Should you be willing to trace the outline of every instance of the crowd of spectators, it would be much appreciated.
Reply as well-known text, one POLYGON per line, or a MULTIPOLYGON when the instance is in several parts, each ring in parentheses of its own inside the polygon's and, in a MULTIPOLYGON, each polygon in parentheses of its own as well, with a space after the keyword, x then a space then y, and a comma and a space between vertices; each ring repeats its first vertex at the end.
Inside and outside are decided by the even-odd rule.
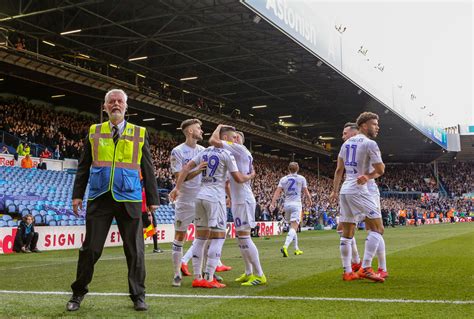
POLYGON ((455 197, 460 196, 465 193, 474 192, 474 162, 457 162, 455 163, 442 163, 438 165, 439 175, 441 180, 445 186, 446 190, 451 197, 455 197))
MULTIPOLYGON (((38 144, 48 146, 52 158, 62 159, 66 158, 78 158, 83 146, 83 140, 92 121, 91 119, 78 114, 62 112, 55 112, 50 109, 43 106, 38 106, 19 100, 12 102, 0 103, 0 114, 2 114, 0 121, 0 128, 18 138, 26 144, 23 145, 38 144)), ((30 154, 39 156, 41 154, 30 154)))
POLYGON ((378 185, 383 189, 392 191, 411 192, 415 191, 429 193, 438 191, 437 184, 431 168, 429 164, 391 164, 386 165, 385 174, 377 180, 378 185))

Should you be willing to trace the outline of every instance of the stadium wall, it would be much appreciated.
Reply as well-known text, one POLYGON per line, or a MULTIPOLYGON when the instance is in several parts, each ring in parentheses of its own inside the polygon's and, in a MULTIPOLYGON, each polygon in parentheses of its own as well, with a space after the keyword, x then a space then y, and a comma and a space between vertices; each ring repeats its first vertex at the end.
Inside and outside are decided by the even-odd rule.
MULTIPOLYGON (((73 249, 80 248, 85 236, 85 226, 67 226, 63 227, 57 226, 38 226, 34 229, 39 233, 38 248, 43 251, 73 249)), ((0 254, 7 254, 12 253, 15 236, 17 231, 17 227, 0 228, 0 254)), ((259 228, 259 236, 272 236, 281 234, 283 231, 283 222, 257 222, 259 228)), ((163 224, 156 227, 159 243, 169 243, 173 241, 174 237, 174 224, 163 224)), ((117 225, 112 225, 107 236, 105 247, 109 247, 122 246, 122 242, 117 225)), ((236 233, 234 223, 227 223, 227 238, 235 238, 236 233)), ((193 223, 188 227, 187 240, 191 242, 194 238, 195 230, 193 223)), ((145 239, 145 244, 153 244, 152 237, 145 239)))
MULTIPOLYGON (((43 159, 47 166, 48 170, 52 170, 61 171, 69 169, 77 169, 78 161, 75 159, 56 160, 52 159, 43 159)), ((17 167, 21 167, 21 161, 25 156, 19 156, 17 161, 14 160, 14 155, 8 154, 0 154, 0 166, 11 167, 15 166, 17 167)), ((36 168, 39 161, 39 157, 31 157, 33 164, 33 168, 36 168)))

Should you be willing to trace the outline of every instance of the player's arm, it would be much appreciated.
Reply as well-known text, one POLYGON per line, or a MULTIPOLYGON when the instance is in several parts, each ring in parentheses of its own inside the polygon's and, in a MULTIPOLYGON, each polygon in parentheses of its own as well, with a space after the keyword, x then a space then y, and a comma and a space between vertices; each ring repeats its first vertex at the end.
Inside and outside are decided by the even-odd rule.
POLYGON ((383 175, 385 170, 385 166, 382 160, 380 151, 376 142, 372 140, 372 142, 368 147, 368 154, 374 170, 368 174, 366 174, 362 175, 357 178, 357 183, 361 185, 365 184, 369 179, 374 179, 379 177, 383 175))
POLYGON ((333 185, 333 190, 330 195, 330 198, 334 200, 337 199, 339 191, 340 184, 344 173, 344 163, 342 158, 338 156, 337 162, 337 166, 334 174, 333 185))
POLYGON ((207 162, 201 162, 197 167, 197 169, 193 171, 189 172, 189 173, 186 178, 186 181, 188 181, 194 178, 202 173, 202 171, 203 171, 207 169, 207 162))
POLYGON ((371 173, 359 176, 357 179, 357 183, 361 185, 365 184, 368 180, 373 179, 375 179, 383 175, 385 171, 385 167, 384 163, 373 163, 372 166, 374 169, 371 173))
POLYGON ((195 168, 198 165, 192 160, 186 164, 178 175, 178 176, 175 187, 170 193, 169 196, 172 201, 175 201, 179 194, 180 189, 182 185, 186 179, 191 170, 195 168))
POLYGON ((226 181, 225 187, 225 191, 227 196, 226 205, 230 207, 231 205, 231 194, 230 185, 230 181, 228 178, 226 181))
POLYGON ((221 139, 220 138, 220 132, 221 128, 225 125, 219 124, 214 131, 211 136, 208 142, 211 145, 218 148, 222 148, 223 147, 223 143, 221 139))
POLYGON ((234 179, 237 183, 244 183, 254 178, 255 177, 255 173, 254 170, 251 174, 247 175, 243 174, 238 171, 234 172, 232 172, 230 173, 234 179))
POLYGON ((276 187, 278 188, 276 189, 271 202, 270 207, 275 207, 276 202, 281 195, 281 194, 283 190, 283 188, 279 186, 280 187, 276 187))
POLYGON ((311 207, 313 205, 311 195, 309 192, 308 188, 304 186, 303 191, 307 199, 309 207, 311 207))

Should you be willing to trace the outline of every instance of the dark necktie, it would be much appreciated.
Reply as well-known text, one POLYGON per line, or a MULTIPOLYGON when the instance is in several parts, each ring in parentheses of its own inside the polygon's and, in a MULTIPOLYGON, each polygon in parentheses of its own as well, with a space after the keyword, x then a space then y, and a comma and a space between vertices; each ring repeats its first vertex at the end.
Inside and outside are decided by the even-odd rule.
POLYGON ((117 126, 113 126, 112 128, 112 132, 113 136, 114 144, 117 144, 117 142, 120 136, 119 134, 119 130, 117 126))

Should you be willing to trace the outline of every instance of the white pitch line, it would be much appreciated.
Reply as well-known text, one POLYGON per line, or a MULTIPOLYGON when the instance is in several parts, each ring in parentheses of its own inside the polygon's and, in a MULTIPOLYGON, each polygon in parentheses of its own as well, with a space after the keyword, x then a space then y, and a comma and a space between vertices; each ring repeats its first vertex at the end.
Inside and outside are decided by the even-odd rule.
MULTIPOLYGON (((474 300, 424 300, 402 299, 381 299, 359 298, 324 297, 310 297, 288 296, 265 296, 233 295, 202 295, 194 294, 196 295, 188 294, 158 294, 148 293, 146 297, 169 298, 186 298, 209 299, 245 299, 268 300, 290 300, 313 301, 348 301, 374 303, 393 303, 444 304, 474 304, 474 300)), ((71 292, 51 291, 20 291, 0 290, 0 294, 22 294, 45 295, 71 295, 71 292)), ((130 296, 126 293, 106 293, 92 292, 87 295, 94 296, 130 296)))

